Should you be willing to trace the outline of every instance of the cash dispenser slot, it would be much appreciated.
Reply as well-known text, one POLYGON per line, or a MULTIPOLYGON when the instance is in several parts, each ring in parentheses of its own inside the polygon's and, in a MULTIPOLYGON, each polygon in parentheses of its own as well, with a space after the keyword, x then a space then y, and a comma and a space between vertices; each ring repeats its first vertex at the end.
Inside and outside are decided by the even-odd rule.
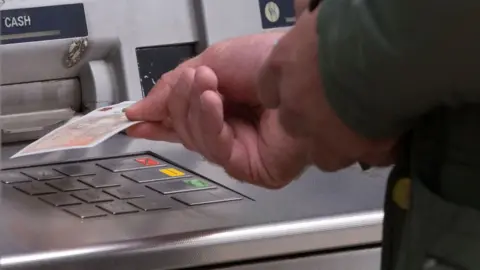
POLYGON ((11 143, 35 140, 45 135, 51 131, 69 121, 82 110, 81 101, 81 89, 79 80, 75 78, 70 79, 7 85, 1 86, 0 93, 1 98, 0 117, 2 143, 11 143))

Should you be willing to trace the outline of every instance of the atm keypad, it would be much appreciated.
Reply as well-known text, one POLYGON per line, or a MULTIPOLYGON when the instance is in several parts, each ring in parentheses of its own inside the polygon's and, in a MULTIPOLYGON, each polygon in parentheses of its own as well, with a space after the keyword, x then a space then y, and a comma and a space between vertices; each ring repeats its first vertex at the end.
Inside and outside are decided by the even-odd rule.
POLYGON ((216 187, 212 184, 204 180, 197 178, 193 178, 191 179, 187 179, 161 182, 148 185, 146 186, 152 189, 165 195, 192 191, 196 191, 210 189, 215 189, 216 187))
POLYGON ((99 203, 104 202, 113 201, 113 198, 107 194, 101 191, 97 190, 90 190, 86 191, 81 191, 75 192, 71 195, 85 202, 90 203, 99 203))
POLYGON ((59 179, 64 177, 64 175, 52 169, 33 169, 23 172, 23 173, 28 176, 36 180, 41 181, 56 179, 59 179))
POLYGON ((116 202, 107 203, 98 205, 98 207, 114 215, 128 214, 131 213, 139 212, 139 209, 136 208, 129 204, 125 202, 119 201, 114 201, 116 202))
POLYGON ((0 172, 0 183, 34 197, 51 207, 55 207, 82 219, 88 219, 124 215, 134 215, 140 213, 153 213, 211 204, 242 200, 244 197, 226 189, 209 180, 159 159, 148 155, 138 155, 140 156, 116 158, 70 164, 65 164, 26 168, 0 172))
POLYGON ((4 183, 5 184, 13 184, 20 183, 31 182, 32 180, 33 179, 25 175, 20 172, 3 172, 1 173, 0 174, 0 182, 4 183))
POLYGON ((38 195, 42 195, 56 193, 56 190, 48 186, 43 183, 38 183, 35 182, 31 183, 24 183, 18 184, 14 186, 16 189, 21 191, 29 195, 34 195, 32 196, 38 195))
POLYGON ((83 190, 86 190, 90 188, 90 187, 78 181, 77 179, 73 178, 65 178, 67 179, 56 180, 47 182, 46 184, 60 191, 67 192, 83 190))
POLYGON ((171 209, 178 205, 171 198, 167 197, 160 196, 155 198, 150 198, 131 200, 129 203, 134 206, 144 211, 151 211, 164 210, 171 209))
POLYGON ((122 187, 120 188, 108 189, 104 191, 106 193, 113 196, 118 199, 123 200, 141 198, 145 197, 146 191, 145 189, 135 188, 130 188, 122 187))
POLYGON ((242 197, 223 190, 216 190, 214 191, 205 191, 188 193, 180 194, 173 196, 174 199, 184 203, 190 206, 202 205, 240 200, 242 199, 242 197))
POLYGON ((170 180, 190 177, 191 175, 184 171, 176 167, 168 166, 168 167, 149 169, 142 170, 124 173, 122 175, 138 183, 146 183, 166 180, 170 180))
POLYGON ((94 188, 103 188, 116 187, 121 186, 122 182, 122 176, 118 175, 105 175, 101 174, 103 175, 99 175, 88 177, 83 177, 79 179, 79 181, 94 188))
POLYGON ((137 170, 148 168, 165 166, 166 164, 159 160, 151 157, 145 156, 138 157, 125 158, 117 160, 113 160, 103 161, 96 164, 112 172, 121 172, 137 170))
POLYGON ((62 193, 60 194, 55 194, 43 196, 40 197, 40 199, 54 206, 59 207, 64 206, 77 205, 82 204, 82 202, 74 197, 69 195, 69 194, 62 193))
POLYGON ((107 212, 106 212, 94 205, 78 205, 80 206, 76 206, 65 208, 64 209, 65 211, 78 217, 84 219, 108 216, 107 212))
POLYGON ((96 164, 90 164, 86 163, 88 164, 73 164, 62 166, 54 169, 68 176, 75 177, 93 175, 95 175, 97 171, 97 166, 94 165, 96 164))

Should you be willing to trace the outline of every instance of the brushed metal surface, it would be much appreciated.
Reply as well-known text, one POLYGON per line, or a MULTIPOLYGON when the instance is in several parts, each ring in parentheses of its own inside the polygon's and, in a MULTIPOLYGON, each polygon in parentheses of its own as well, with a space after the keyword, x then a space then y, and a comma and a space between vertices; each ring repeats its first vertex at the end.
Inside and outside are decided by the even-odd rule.
POLYGON ((67 108, 78 112, 81 108, 81 89, 80 82, 76 79, 65 79, 61 80, 45 81, 29 83, 6 85, 2 85, 1 90, 1 108, 0 113, 2 116, 16 114, 44 111, 50 111, 67 108))
POLYGON ((68 151, 15 159, 8 159, 24 145, 11 145, 2 148, 2 167, 9 168, 64 162, 150 151, 253 199, 240 202, 204 206, 174 211, 130 216, 101 218, 84 221, 39 202, 34 198, 20 193, 6 185, 0 185, 0 269, 6 269, 155 269, 174 269, 238 261, 379 242, 381 238, 382 208, 386 176, 388 169, 366 173, 355 167, 335 173, 324 173, 311 167, 296 181, 282 190, 272 191, 241 183, 227 176, 222 169, 205 161, 198 155, 184 149, 181 145, 132 139, 122 135, 118 135, 93 149, 68 151))

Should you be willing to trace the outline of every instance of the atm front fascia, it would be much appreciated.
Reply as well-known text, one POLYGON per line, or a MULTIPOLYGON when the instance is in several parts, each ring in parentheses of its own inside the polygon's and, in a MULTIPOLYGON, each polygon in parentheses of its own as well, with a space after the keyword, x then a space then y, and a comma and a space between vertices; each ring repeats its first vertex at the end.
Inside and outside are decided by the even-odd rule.
POLYGON ((2 170, 0 176, 0 268, 7 270, 36 270, 95 269, 110 270, 217 269, 247 270, 252 269, 281 269, 378 270, 383 214, 382 208, 385 184, 389 169, 362 171, 357 165, 335 173, 325 173, 313 167, 309 168, 295 181, 281 190, 268 190, 237 181, 226 174, 224 170, 178 144, 134 139, 121 133, 94 148, 50 153, 14 159, 9 158, 26 145, 57 127, 97 108, 128 100, 139 100, 147 94, 161 75, 185 60, 195 56, 208 46, 225 39, 268 31, 287 31, 292 22, 293 1, 227 0, 43 0, 7 0, 0 8, 2 23, 0 39, 0 105, 2 170))

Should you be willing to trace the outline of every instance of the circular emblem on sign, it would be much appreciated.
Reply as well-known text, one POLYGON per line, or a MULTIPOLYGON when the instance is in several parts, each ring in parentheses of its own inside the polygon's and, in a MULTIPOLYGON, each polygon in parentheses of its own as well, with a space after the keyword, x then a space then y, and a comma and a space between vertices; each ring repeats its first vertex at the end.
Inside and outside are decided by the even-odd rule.
POLYGON ((278 21, 280 17, 280 9, 278 5, 275 2, 271 1, 272 2, 268 2, 265 7, 265 15, 268 21, 274 23, 278 21))
POLYGON ((68 68, 70 68, 77 64, 82 58, 89 44, 88 43, 88 39, 86 38, 83 38, 76 40, 69 45, 68 51, 65 58, 65 63, 68 68))

